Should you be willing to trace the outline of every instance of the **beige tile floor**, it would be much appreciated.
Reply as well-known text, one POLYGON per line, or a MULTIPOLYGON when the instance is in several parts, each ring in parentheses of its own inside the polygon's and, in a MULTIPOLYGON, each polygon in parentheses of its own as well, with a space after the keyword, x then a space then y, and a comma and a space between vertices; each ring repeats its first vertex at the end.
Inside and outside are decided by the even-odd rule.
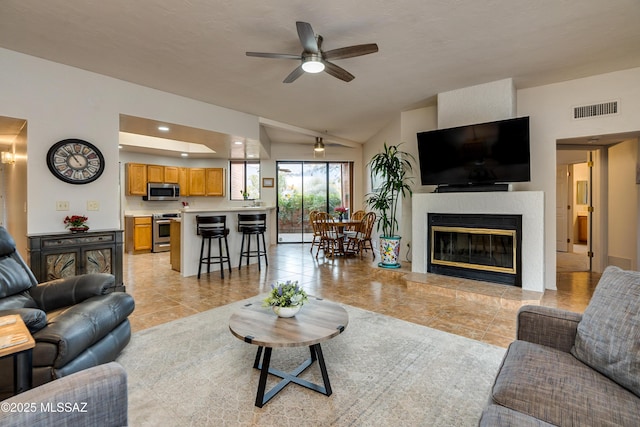
MULTIPOLYGON (((169 267, 169 253, 125 255, 124 278, 127 291, 135 297, 136 308, 130 318, 134 332, 266 292, 276 280, 297 280, 310 294, 489 343, 505 347, 514 339, 517 307, 510 305, 501 305, 493 300, 469 297, 468 289, 478 282, 441 276, 429 275, 428 283, 444 283, 445 291, 435 291, 405 279, 407 271, 383 271, 371 263, 371 257, 358 258, 317 259, 309 253, 309 245, 295 244, 281 244, 270 247, 269 266, 258 272, 257 265, 243 266, 241 270, 234 266, 231 274, 225 273, 225 278, 221 280, 219 272, 205 273, 199 281, 195 277, 183 278, 169 267), (446 288, 456 288, 458 292, 449 292, 446 288), (461 289, 467 297, 459 297, 461 289)), ((586 272, 558 272, 557 291, 546 291, 542 297, 537 297, 541 305, 556 307, 582 312, 588 303, 600 275, 586 272)), ((482 285, 498 295, 504 291, 504 285, 482 285)))

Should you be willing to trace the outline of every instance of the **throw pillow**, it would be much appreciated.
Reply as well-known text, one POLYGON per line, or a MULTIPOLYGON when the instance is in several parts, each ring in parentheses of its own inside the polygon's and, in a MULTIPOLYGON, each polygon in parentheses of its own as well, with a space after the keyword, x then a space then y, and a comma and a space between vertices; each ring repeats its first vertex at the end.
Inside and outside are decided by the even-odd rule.
POLYGON ((571 352, 575 357, 639 396, 640 396, 640 272, 622 270, 617 267, 609 266, 605 270, 587 307, 578 325, 576 339, 571 352))

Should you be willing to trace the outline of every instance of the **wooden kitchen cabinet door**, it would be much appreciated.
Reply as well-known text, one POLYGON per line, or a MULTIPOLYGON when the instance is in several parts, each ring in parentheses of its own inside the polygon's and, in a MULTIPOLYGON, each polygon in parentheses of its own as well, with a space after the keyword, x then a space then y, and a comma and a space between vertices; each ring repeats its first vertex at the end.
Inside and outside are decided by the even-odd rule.
POLYGON ((210 196, 224 196, 224 168, 207 168, 205 171, 205 176, 206 180, 205 189, 206 191, 205 195, 210 196))
POLYGON ((133 241, 134 251, 141 251, 152 250, 152 217, 134 217, 134 232, 133 241))
POLYGON ((189 185, 189 168, 184 167, 180 167, 178 170, 178 182, 180 189, 180 193, 181 197, 190 196, 189 185))
POLYGON ((206 195, 205 190, 205 168, 189 168, 189 196, 202 196, 206 195))
POLYGON ((145 196, 147 193, 147 164, 127 163, 126 173, 127 189, 127 195, 132 195, 145 196))
POLYGON ((147 181, 153 183, 164 183, 164 166, 160 165, 147 165, 147 181))
POLYGON ((164 181, 162 182, 171 183, 179 183, 179 168, 175 166, 164 166, 164 181))

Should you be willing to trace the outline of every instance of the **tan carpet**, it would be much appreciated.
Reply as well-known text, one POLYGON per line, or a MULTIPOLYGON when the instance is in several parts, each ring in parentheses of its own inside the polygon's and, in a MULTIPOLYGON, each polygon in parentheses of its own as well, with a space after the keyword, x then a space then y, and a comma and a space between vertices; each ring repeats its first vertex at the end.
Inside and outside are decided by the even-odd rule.
MULTIPOLYGON (((254 406, 259 372, 252 367, 257 347, 243 342, 232 336, 228 329, 229 315, 247 301, 235 303, 136 333, 118 361, 127 369, 129 385, 129 418, 131 426, 329 426, 475 426, 489 395, 491 385, 505 351, 501 348, 345 305, 350 317, 349 325, 341 335, 322 344, 333 391, 330 397, 290 384, 261 409, 254 406)), ((308 356, 308 347, 273 350, 272 366, 288 372, 308 356)), ((316 363, 300 376, 316 383, 322 383, 318 367, 316 363)), ((249 301, 260 302, 257 297, 249 301)))

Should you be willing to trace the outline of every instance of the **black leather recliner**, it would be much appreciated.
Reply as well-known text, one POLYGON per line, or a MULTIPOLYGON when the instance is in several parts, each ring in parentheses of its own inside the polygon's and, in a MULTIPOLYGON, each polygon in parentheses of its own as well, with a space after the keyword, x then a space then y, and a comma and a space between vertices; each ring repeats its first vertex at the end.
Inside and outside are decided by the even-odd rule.
POLYGON ((134 311, 134 299, 124 292, 112 292, 115 280, 113 275, 101 273, 89 274, 54 280, 40 284, 15 248, 15 242, 5 228, 0 227, 0 316, 19 313, 36 341, 33 351, 33 386, 37 386, 78 371, 114 360, 130 340, 131 330, 128 316, 134 311))

